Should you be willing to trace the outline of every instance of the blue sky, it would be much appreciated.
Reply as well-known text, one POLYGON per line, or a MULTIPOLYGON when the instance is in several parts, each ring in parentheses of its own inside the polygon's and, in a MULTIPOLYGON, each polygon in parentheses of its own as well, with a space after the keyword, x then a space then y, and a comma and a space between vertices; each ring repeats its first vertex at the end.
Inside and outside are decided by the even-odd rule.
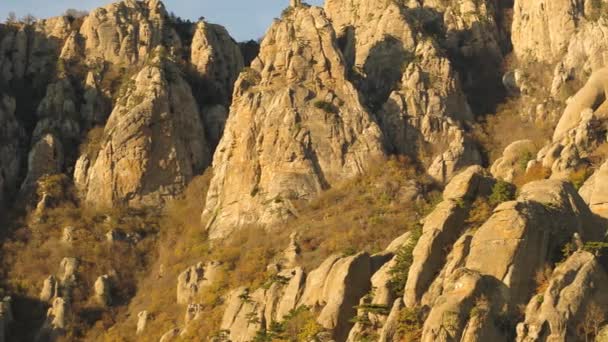
MULTIPOLYGON (((203 16, 210 22, 226 26, 235 39, 240 40, 255 39, 261 37, 275 17, 279 17, 282 10, 288 5, 289 0, 164 0, 167 9, 179 16, 194 20, 203 16)), ((29 13, 41 18, 59 15, 69 8, 89 10, 112 2, 112 0, 0 0, 0 20, 4 20, 9 12, 13 11, 20 17, 29 13)), ((321 5, 324 0, 307 0, 309 4, 321 5)))

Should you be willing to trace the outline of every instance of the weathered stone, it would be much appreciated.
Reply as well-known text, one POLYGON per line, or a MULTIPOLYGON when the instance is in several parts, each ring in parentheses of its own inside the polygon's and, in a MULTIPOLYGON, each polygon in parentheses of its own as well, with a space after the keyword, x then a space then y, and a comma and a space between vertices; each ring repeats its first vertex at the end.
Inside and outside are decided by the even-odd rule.
POLYGON ((509 290, 510 303, 519 304, 529 299, 533 285, 534 276, 546 263, 550 263, 553 256, 561 254, 562 246, 569 241, 575 233, 585 241, 595 241, 602 238, 603 232, 594 226, 589 209, 570 184, 558 181, 548 180, 529 183, 523 187, 517 202, 507 202, 496 208, 491 218, 474 234, 466 264, 467 268, 477 271, 485 275, 490 275, 502 281, 509 290))
POLYGON ((61 241, 67 244, 69 244, 73 242, 75 238, 75 233, 76 229, 74 227, 70 226, 68 226, 63 229, 61 241))
POLYGON ((211 262, 204 265, 200 262, 199 263, 182 272, 178 277, 177 282, 177 302, 180 304, 188 304, 197 298, 197 296, 201 295, 204 287, 212 285, 216 279, 220 270, 221 264, 215 262, 211 262))
POLYGON ((427 290, 436 275, 442 268, 446 258, 445 249, 453 244, 458 238, 462 232, 464 221, 466 217, 467 208, 456 201, 448 200, 439 204, 431 214, 424 219, 423 231, 421 236, 412 253, 413 261, 409 271, 404 293, 404 302, 409 308, 418 305, 423 295, 427 290))
POLYGON ((172 341, 177 338, 178 338, 181 331, 181 329, 179 328, 173 328, 162 335, 159 341, 160 342, 168 342, 172 341))
POLYGON ((476 165, 477 166, 470 166, 452 178, 450 182, 446 186, 443 192, 443 199, 446 200, 472 200, 479 196, 489 196, 496 181, 480 166, 476 165))
POLYGON ((33 191, 37 181, 42 177, 46 175, 54 175, 62 172, 64 157, 63 147, 60 141, 53 134, 46 134, 33 146, 28 158, 28 170, 27 175, 21 186, 21 191, 25 194, 33 191))
POLYGON ((129 81, 126 92, 118 101, 106 125, 99 150, 81 156, 81 162, 76 169, 79 173, 75 174, 76 184, 86 202, 99 207, 111 207, 117 204, 122 204, 133 207, 158 206, 179 195, 194 176, 203 170, 209 163, 209 153, 197 106, 189 86, 172 63, 161 58, 144 68, 129 81))
POLYGON ((54 298, 58 295, 58 287, 59 285, 56 279, 53 275, 52 275, 45 279, 45 280, 39 297, 42 302, 47 302, 54 298))
POLYGON ((576 334, 578 328, 585 322, 590 328, 594 328, 592 320, 604 319, 608 313, 608 293, 604 290, 608 284, 608 275, 594 255, 588 252, 578 251, 573 254, 563 263, 557 266, 550 278, 548 286, 545 291, 534 296, 526 308, 525 321, 519 324, 517 330, 517 342, 549 341, 563 341, 578 340, 581 336, 576 334))
MULTIPOLYGON (((483 338, 494 337, 499 341, 506 341, 505 337, 499 334, 499 330, 494 324, 495 320, 490 317, 478 320, 474 317, 469 321, 470 314, 483 296, 493 301, 492 305, 501 306, 498 294, 499 290, 496 280, 465 268, 461 268, 451 275, 444 293, 437 301, 436 305, 432 307, 424 324, 421 341, 426 342, 468 341, 486 341, 486 339, 477 340, 473 337, 478 334, 483 338)), ((483 313, 488 316, 491 313, 483 313)))
POLYGON ((235 88, 234 97, 224 135, 214 156, 214 176, 211 182, 203 217, 208 220, 209 235, 213 239, 224 237, 240 226, 252 223, 271 224, 294 216, 293 200, 310 200, 323 190, 340 181, 364 173, 371 160, 384 157, 380 130, 360 103, 357 92, 347 79, 344 60, 336 45, 335 34, 323 11, 315 7, 298 7, 292 9, 288 17, 274 22, 262 43, 260 54, 249 69, 240 76, 235 88))
POLYGON ((576 31, 583 16, 583 10, 582 1, 559 0, 537 1, 515 0, 514 7, 512 33, 513 49, 516 56, 521 59, 535 60, 543 62, 552 62, 561 57, 565 52, 572 36, 576 31))
POLYGON ((129 65, 141 63, 151 56, 154 50, 161 45, 168 48, 169 52, 173 52, 181 47, 181 43, 177 34, 168 22, 168 15, 161 1, 157 0, 135 1, 128 0, 113 3, 105 7, 96 9, 87 16, 80 29, 80 33, 85 42, 85 52, 88 64, 95 65, 100 60, 120 65, 129 65))
MULTIPOLYGON (((210 83, 209 88, 205 90, 211 93, 212 97, 221 104, 226 105, 230 103, 232 93, 234 84, 243 66, 243 58, 240 51, 240 48, 224 27, 200 21, 196 25, 191 47, 191 61, 195 68, 206 81, 210 83)), ((208 123, 203 116, 206 127, 208 123)))
POLYGON ((138 317, 136 333, 138 335, 144 333, 149 319, 149 315, 148 311, 143 311, 139 312, 137 316, 138 317))
POLYGON ((608 219, 608 162, 605 162, 583 185, 580 189, 579 193, 583 199, 589 206, 590 210, 595 214, 603 218, 608 219))
POLYGON ((111 286, 111 281, 109 275, 104 275, 97 278, 94 285, 95 297, 96 301, 101 305, 108 306, 112 304, 111 286))
POLYGON ((583 88, 582 88, 569 100, 568 104, 554 132, 553 138, 554 142, 563 137, 566 133, 580 124, 582 116, 586 109, 590 109, 594 111, 602 106, 605 100, 608 87, 606 80, 608 77, 608 67, 597 71, 593 73, 583 88))
POLYGON ((527 140, 519 140, 512 143, 506 147, 501 157, 495 161, 491 168, 491 172, 494 177, 510 182, 514 180, 515 176, 525 173, 528 161, 532 159, 536 155, 537 149, 533 141, 525 139, 527 140))
POLYGON ((53 300, 52 307, 48 309, 46 319, 38 335, 37 340, 40 341, 53 341, 67 332, 67 317, 69 308, 65 300, 62 297, 58 297, 53 300))
POLYGON ((378 342, 390 342, 398 340, 399 318, 400 310, 404 307, 402 299, 398 297, 394 302, 391 308, 391 310, 379 334, 378 342))

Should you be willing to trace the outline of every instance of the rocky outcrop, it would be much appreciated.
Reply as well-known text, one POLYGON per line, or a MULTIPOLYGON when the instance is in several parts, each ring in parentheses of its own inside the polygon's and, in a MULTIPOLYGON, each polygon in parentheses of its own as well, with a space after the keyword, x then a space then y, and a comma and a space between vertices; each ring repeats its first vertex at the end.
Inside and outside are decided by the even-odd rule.
POLYGON ((21 144, 23 143, 24 135, 24 131, 15 117, 16 101, 11 97, 0 94, 0 206, 4 205, 7 198, 16 192, 22 158, 21 144))
POLYGON ((607 142, 606 129, 605 92, 603 84, 608 69, 603 69, 594 73, 584 87, 571 98, 558 123, 552 141, 541 149, 537 154, 536 161, 528 165, 529 167, 541 165, 545 168, 551 170, 551 179, 568 179, 572 173, 588 167, 588 159, 596 148, 607 142))
POLYGON ((188 85, 181 77, 179 72, 171 62, 159 57, 145 67, 123 87, 123 93, 106 124, 98 151, 93 150, 81 156, 76 165, 75 178, 77 187, 87 203, 100 207, 110 207, 116 204, 122 204, 134 207, 162 205, 168 200, 180 194, 192 177, 200 172, 209 164, 209 153, 206 143, 204 131, 196 103, 188 85))
POLYGON ((582 88, 569 100, 568 104, 554 132, 553 139, 555 141, 563 137, 568 132, 578 126, 581 121, 584 114, 589 109, 596 113, 599 118, 608 118, 608 112, 604 112, 602 105, 604 105, 608 88, 608 82, 605 81, 608 76, 608 68, 593 73, 583 88, 582 88))
POLYGON ((584 15, 584 8, 582 0, 573 1, 567 0, 530 1, 522 0, 515 0, 513 18, 512 33, 513 51, 519 59, 532 59, 544 62, 552 62, 561 57, 565 52, 572 36, 577 30, 584 15))
POLYGON ((507 341, 506 337, 495 324, 495 319, 492 315, 492 309, 481 302, 484 298, 492 298, 491 305, 500 308, 500 289, 494 278, 482 275, 477 272, 462 268, 453 273, 448 280, 442 296, 438 298, 436 304, 431 309, 423 327, 421 341, 426 342, 444 342, 456 340, 463 341, 507 341))
POLYGON ((150 319, 148 311, 143 311, 139 312, 137 316, 138 318, 137 323, 136 334, 138 335, 144 333, 145 330, 148 323, 149 317, 150 319))
POLYGON ((229 34, 225 28, 219 25, 211 24, 202 21, 197 23, 191 47, 191 62, 204 79, 210 83, 207 91, 211 93, 206 95, 213 98, 221 104, 226 105, 230 103, 234 84, 240 72, 243 68, 243 58, 241 54, 239 46, 229 34))
POLYGON ((40 103, 37 109, 37 114, 38 120, 33 135, 34 142, 41 137, 47 132, 51 132, 65 141, 77 141, 80 137, 81 130, 80 125, 80 116, 77 105, 78 102, 76 92, 70 80, 65 77, 47 86, 46 94, 40 103))
POLYGON ((295 216, 292 200, 309 200, 325 189, 342 180, 363 173, 370 161, 383 156, 380 130, 360 103, 357 92, 346 78, 345 62, 336 44, 335 34, 323 11, 318 8, 297 7, 291 9, 285 18, 274 23, 262 43, 260 54, 249 69, 242 73, 237 82, 233 102, 224 135, 214 157, 214 175, 208 194, 204 216, 207 220, 211 239, 224 237, 237 227, 251 223, 270 224, 295 216))
POLYGON ((584 184, 579 191, 580 194, 584 201, 588 204, 591 211, 595 214, 605 219, 608 219, 608 162, 605 162, 584 184))
POLYGON ((199 263, 187 269, 178 276, 177 291, 177 302, 180 304, 188 304, 193 302, 204 291, 204 287, 207 287, 213 284, 217 277, 221 266, 219 263, 210 262, 205 265, 199 262, 199 263))
POLYGON ((45 280, 39 297, 42 302, 48 302, 52 299, 58 296, 58 283, 56 278, 52 275, 45 279, 45 280))
MULTIPOLYGON (((347 61, 355 71, 358 87, 371 107, 378 109, 378 117, 390 151, 417 157, 422 156, 431 176, 441 182, 447 182, 460 168, 481 163, 481 157, 476 147, 463 134, 462 123, 472 120, 472 113, 463 90, 458 74, 444 52, 432 38, 422 36, 426 34, 411 20, 416 14, 423 19, 433 11, 428 8, 417 8, 419 4, 408 4, 408 8, 393 1, 349 1, 334 0, 326 2, 325 7, 340 38, 347 61)), ((449 11, 443 7, 440 11, 449 11)))
POLYGON ((551 276, 547 287, 545 291, 534 296, 526 308, 525 321, 519 324, 517 328, 517 342, 580 340, 581 336, 576 333, 582 324, 587 325, 587 333, 596 330, 608 313, 608 295, 604 290, 608 284, 608 275, 595 256, 589 252, 579 251, 573 254, 563 263, 556 267, 551 276))
POLYGON ((406 305, 410 307, 418 305, 434 279, 445 264, 446 252, 461 236, 465 227, 465 221, 472 202, 475 198, 489 195, 495 181, 480 166, 472 166, 453 178, 446 187, 443 194, 444 201, 438 204, 434 210, 423 221, 422 234, 412 253, 413 261, 408 273, 407 282, 405 288, 404 301, 406 305))
POLYGON ((533 159, 534 156, 537 152, 537 148, 532 140, 519 140, 512 143, 506 147, 501 157, 494 162, 491 168, 491 172, 494 177, 508 182, 512 182, 516 176, 525 173, 529 161, 533 159))
POLYGON ((490 275, 502 281, 509 290, 508 298, 511 303, 521 303, 531 296, 532 281, 536 273, 546 264, 552 262, 556 255, 560 255, 562 247, 576 235, 584 241, 595 241, 602 238, 603 233, 593 224, 590 211, 571 184, 558 181, 539 181, 530 183, 523 187, 517 201, 504 203, 497 208, 492 216, 473 236, 469 253, 467 258, 466 267, 486 275, 490 275), (503 222, 510 222, 507 230, 503 222), (486 255, 493 255, 488 259, 486 255))
POLYGON ((168 21, 168 15, 161 1, 157 0, 136 1, 132 0, 118 2, 96 9, 87 16, 80 29, 80 33, 84 41, 84 49, 88 64, 95 65, 101 61, 122 65, 130 65, 144 62, 160 44, 165 47, 172 53, 181 48, 181 42, 177 34, 168 21))
POLYGON ((67 326, 68 312, 69 308, 67 303, 63 298, 59 297, 53 300, 52 307, 48 309, 45 321, 37 337, 37 341, 53 341, 66 333, 67 326))
POLYGON ((333 334, 334 338, 339 341, 345 341, 353 324, 349 321, 357 315, 355 307, 363 296, 369 292, 372 272, 371 257, 366 253, 360 253, 353 256, 345 257, 333 256, 323 262, 321 266, 313 271, 306 277, 301 268, 297 267, 293 269, 281 271, 268 289, 261 288, 252 292, 243 288, 233 291, 228 301, 220 329, 230 331, 230 340, 237 342, 250 340, 258 330, 270 328, 270 324, 274 321, 279 322, 292 310, 303 305, 319 311, 318 323, 333 334))
POLYGON ((63 169, 64 157, 63 144, 52 134, 45 134, 32 148, 28 157, 28 173, 21 187, 21 192, 24 194, 29 193, 33 191, 39 179, 44 176, 53 175, 61 173, 63 169))
POLYGON ((108 306, 112 304, 111 285, 111 280, 108 275, 104 275, 97 278, 94 285, 95 300, 102 306, 108 306))
POLYGON ((72 32, 72 26, 67 17, 55 17, 43 20, 38 20, 30 25, 20 25, 10 28, 0 43, 0 71, 3 82, 22 81, 27 77, 31 78, 31 86, 42 87, 50 80, 53 73, 56 69, 57 60, 63 45, 72 32))

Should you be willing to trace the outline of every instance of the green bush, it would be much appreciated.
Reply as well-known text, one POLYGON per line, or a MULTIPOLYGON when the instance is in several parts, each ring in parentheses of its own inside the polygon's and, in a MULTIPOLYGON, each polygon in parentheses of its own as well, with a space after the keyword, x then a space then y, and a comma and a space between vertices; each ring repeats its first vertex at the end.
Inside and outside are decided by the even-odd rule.
POLYGON ((492 187, 492 193, 489 198, 489 203, 494 207, 504 202, 513 200, 515 197, 515 189, 513 185, 504 181, 500 180, 492 187))
POLYGON ((408 274, 410 268, 413 262, 413 251, 418 241, 422 234, 422 226, 418 223, 411 231, 410 240, 397 252, 395 265, 389 270, 390 279, 388 285, 393 292, 399 296, 403 295, 406 282, 407 282, 408 274))
POLYGON ((314 102, 315 109, 316 108, 321 109, 327 113, 334 114, 338 114, 339 112, 339 108, 335 106, 335 105, 331 103, 326 101, 319 100, 314 102))

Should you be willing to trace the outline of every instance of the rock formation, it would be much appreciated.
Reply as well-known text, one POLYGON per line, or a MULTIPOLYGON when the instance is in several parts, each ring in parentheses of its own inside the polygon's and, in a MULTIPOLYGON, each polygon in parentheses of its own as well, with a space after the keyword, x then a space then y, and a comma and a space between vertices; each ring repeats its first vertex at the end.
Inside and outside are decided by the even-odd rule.
POLYGON ((137 317, 138 317, 136 333, 138 335, 144 333, 145 330, 148 323, 149 315, 148 311, 142 311, 138 313, 137 317))
POLYGON ((158 0, 149 0, 143 1, 127 0, 114 3, 91 12, 86 18, 80 29, 80 34, 85 42, 84 49, 88 64, 93 65, 102 61, 120 65, 129 65, 145 62, 157 47, 162 45, 172 53, 181 47, 181 42, 178 35, 168 22, 168 15, 162 3, 158 0))
POLYGON ((525 59, 533 58, 539 61, 552 62, 561 57, 565 52, 571 37, 576 31, 584 14, 583 1, 558 0, 554 1, 537 1, 515 0, 513 18, 512 36, 514 53, 520 58, 525 59))
POLYGON ((99 207, 110 207, 116 203, 136 207, 160 205, 180 194, 192 177, 202 171, 209 163, 209 153, 200 116, 189 86, 183 79, 175 66, 161 56, 145 67, 135 76, 123 86, 123 93, 106 124, 99 150, 82 155, 76 165, 75 178, 76 184, 86 202, 99 207))
POLYGON ((109 275, 104 275, 97 278, 94 285, 95 298, 98 303, 103 306, 108 306, 112 304, 111 287, 111 281, 109 275))
POLYGON ((24 131, 14 116, 16 107, 16 103, 14 98, 4 95, 0 95, 0 166, 0 205, 4 205, 5 201, 9 195, 14 195, 16 190, 19 177, 20 165, 22 161, 22 154, 21 147, 24 137, 24 131))
POLYGON ((510 182, 514 180, 515 176, 523 174, 526 171, 528 162, 533 159, 534 156, 537 152, 537 148, 531 140, 525 139, 527 140, 519 140, 512 143, 506 147, 501 157, 494 162, 491 168, 491 172, 494 177, 510 182))
POLYGON ((52 341, 65 334, 67 326, 67 317, 69 308, 67 303, 63 298, 59 297, 53 300, 52 307, 48 309, 45 321, 37 337, 37 341, 52 341))
POLYGON ((581 196, 589 206, 590 210, 595 214, 605 219, 608 219, 608 166, 608 162, 605 162, 583 185, 579 191, 581 196))
POLYGON ((243 66, 243 58, 237 44, 224 27, 219 25, 211 24, 201 21, 196 26, 191 48, 191 60, 193 65, 200 74, 211 83, 208 91, 216 93, 213 95, 218 102, 225 105, 230 103, 234 84, 243 66))
POLYGON ((588 252, 577 251, 553 271, 546 290, 532 297, 526 309, 525 322, 520 323, 517 328, 517 341, 548 341, 555 340, 560 341, 577 340, 578 336, 575 333, 582 323, 588 324, 590 329, 595 329, 599 327, 591 327, 594 321, 602 320, 608 313, 608 294, 602 289, 608 286, 608 275, 595 256, 588 252))
POLYGON ((285 18, 274 23, 262 43, 260 54, 249 69, 242 73, 236 85, 235 95, 224 134, 214 157, 214 175, 208 195, 204 216, 208 218, 211 239, 225 237, 236 227, 250 223, 270 224, 296 215, 290 203, 294 200, 308 200, 339 181, 362 173, 370 161, 383 156, 380 130, 360 103, 358 94, 346 78, 345 63, 337 46, 335 34, 328 20, 320 8, 297 7, 290 9, 285 18))
POLYGON ((205 287, 212 285, 216 279, 221 266, 219 263, 209 263, 203 266, 202 262, 192 266, 180 274, 177 281, 177 302, 180 304, 189 304, 196 300, 197 296, 201 295, 205 287))

